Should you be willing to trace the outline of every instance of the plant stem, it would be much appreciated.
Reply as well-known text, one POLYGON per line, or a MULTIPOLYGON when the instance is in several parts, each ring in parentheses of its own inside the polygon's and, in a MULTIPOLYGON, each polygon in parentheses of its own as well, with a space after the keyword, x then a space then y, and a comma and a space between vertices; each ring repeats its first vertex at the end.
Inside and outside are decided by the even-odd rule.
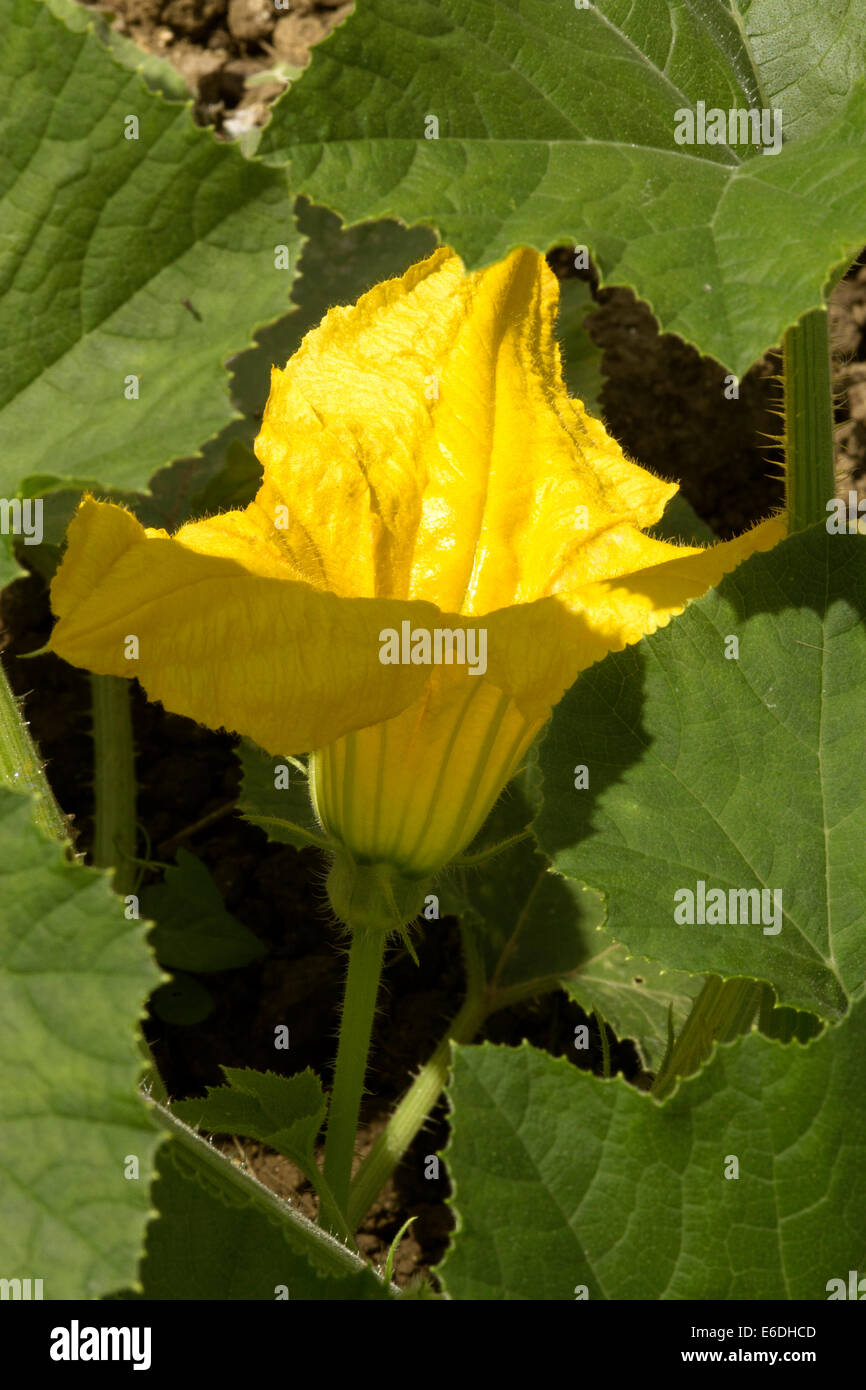
POLYGON ((114 891, 122 897, 133 890, 137 872, 134 860, 136 848, 136 785, 130 699, 130 682, 123 677, 90 675, 93 716, 95 818, 94 840, 92 856, 94 865, 101 868, 114 868, 114 891))
MULTIPOLYGON (((95 819, 92 857, 93 867, 114 870, 111 887, 121 898, 134 892, 140 861, 136 861, 136 809, 137 787, 131 713, 131 681, 119 677, 90 674, 93 722, 95 819)), ((167 1092, 151 1048, 141 1027, 139 1047, 147 1069, 145 1073, 154 1100, 167 1100, 167 1092)))
POLYGON ((661 1065, 652 1088, 652 1094, 659 1101, 671 1092, 679 1079, 693 1074, 709 1056, 715 1043, 730 1042, 750 1029, 762 1000, 765 987, 758 981, 736 978, 723 981, 717 976, 709 976, 695 1001, 678 1038, 661 1065))
POLYGON ((12 692, 4 670, 0 664, 0 785, 27 793, 33 798, 35 823, 48 836, 63 841, 69 840, 69 824, 58 806, 45 775, 39 753, 30 735, 18 701, 12 692))
MULTIPOLYGON (((383 930, 355 928, 352 935, 334 1082, 331 1096, 325 1150, 324 1173, 338 1211, 346 1212, 360 1107, 387 932, 383 930)), ((328 1219, 330 1204, 323 1198, 320 1208, 320 1221, 328 1219)))
POLYGON ((433 1108, 446 1084, 451 1060, 451 1044, 470 1042, 486 1016, 489 1006, 485 999, 474 994, 467 998, 433 1055, 422 1068, 409 1090, 400 1102, 359 1169, 350 1190, 348 1212, 350 1229, 356 1230, 366 1212, 399 1163, 433 1108))
POLYGON ((827 518, 827 503, 835 497, 834 446, 834 424, 827 308, 823 307, 806 313, 798 323, 786 331, 783 341, 786 491, 788 527, 791 534, 827 518))

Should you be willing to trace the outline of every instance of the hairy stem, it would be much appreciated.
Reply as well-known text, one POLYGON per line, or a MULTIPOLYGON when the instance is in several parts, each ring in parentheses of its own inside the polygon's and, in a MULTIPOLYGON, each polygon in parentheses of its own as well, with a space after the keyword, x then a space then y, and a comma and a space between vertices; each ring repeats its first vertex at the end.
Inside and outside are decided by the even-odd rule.
POLYGON ((325 1224, 333 1223, 332 1204, 341 1212, 346 1212, 360 1107, 387 932, 383 930, 356 928, 352 935, 334 1082, 331 1096, 325 1148, 324 1175, 332 1195, 332 1203, 323 1195, 319 1219, 325 1224))
POLYGON ((27 793, 33 798, 35 823, 50 837, 63 841, 69 838, 68 822, 57 804, 44 772, 39 753, 31 737, 20 706, 10 687, 4 670, 0 664, 0 785, 27 793))
POLYGON ((827 505, 835 496, 832 383, 827 310, 823 307, 810 311, 784 334, 783 344, 786 492, 788 527, 792 534, 827 518, 827 505))
POLYGON ((466 1000, 433 1055, 422 1068, 408 1091, 400 1102, 359 1169, 350 1190, 348 1215, 350 1228, 355 1230, 380 1191, 398 1165, 437 1102, 446 1084, 450 1067, 452 1043, 466 1043, 471 1041, 488 1012, 484 1001, 475 996, 466 1000))

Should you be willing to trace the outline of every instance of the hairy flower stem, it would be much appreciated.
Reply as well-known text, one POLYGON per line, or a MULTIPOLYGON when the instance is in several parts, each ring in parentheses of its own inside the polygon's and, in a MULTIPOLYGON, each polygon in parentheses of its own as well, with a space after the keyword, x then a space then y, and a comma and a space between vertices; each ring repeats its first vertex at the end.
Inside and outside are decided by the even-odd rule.
POLYGON ((0 785, 29 794, 33 800, 35 824, 49 836, 65 842, 69 837, 69 826, 54 797, 45 775, 39 753, 28 731, 28 726, 9 684, 4 670, 0 664, 0 785))
POLYGON ((93 719, 95 819, 93 862, 96 867, 114 869, 114 891, 123 896, 133 891, 136 875, 136 784, 130 700, 131 683, 123 677, 90 675, 93 719))
MULTIPOLYGON (((331 1191, 333 1203, 339 1212, 346 1211, 359 1115, 376 1002, 378 995, 388 922, 383 929, 357 927, 353 929, 333 1087, 331 1095, 325 1149, 324 1174, 331 1191)), ((323 1196, 319 1219, 322 1224, 333 1224, 332 1204, 323 1196)))
POLYGON ((827 518, 827 504, 835 495, 832 383, 827 310, 823 307, 811 311, 785 333, 783 343, 786 494, 788 530, 792 534, 827 518))
POLYGON ((466 1000, 433 1055, 423 1067, 359 1169, 350 1190, 348 1214, 350 1228, 355 1230, 380 1191, 399 1163, 435 1105, 446 1084, 450 1064, 452 1043, 467 1043, 471 1041, 487 1013, 486 1000, 474 995, 466 1000))

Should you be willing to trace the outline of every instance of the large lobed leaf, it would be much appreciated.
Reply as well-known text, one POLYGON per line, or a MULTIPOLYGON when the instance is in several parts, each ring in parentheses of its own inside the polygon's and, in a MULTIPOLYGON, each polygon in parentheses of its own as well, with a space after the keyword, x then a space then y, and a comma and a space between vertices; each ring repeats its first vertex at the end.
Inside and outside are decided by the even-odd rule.
POLYGON ((136 1044, 137 1025, 148 993, 159 978, 144 940, 142 924, 125 919, 122 903, 111 892, 107 875, 66 861, 63 846, 46 839, 32 824, 29 800, 0 788, 0 1272, 4 1278, 42 1279, 44 1299, 93 1299, 134 1282, 150 1213, 149 1184, 158 1134, 135 1090, 142 1063, 136 1044))
POLYGON ((144 1299, 181 1301, 268 1300, 312 1301, 327 1300, 352 1301, 389 1299, 389 1292, 370 1268, 347 1269, 342 1277, 315 1267, 316 1247, 311 1237, 317 1233, 293 1208, 282 1222, 276 1213, 270 1218, 257 1203, 246 1201, 227 1183, 221 1183, 217 1173, 187 1149, 172 1141, 160 1151, 154 1197, 160 1215, 148 1231, 146 1255, 141 1269, 144 1299))
POLYGON ((517 1050, 490 1046, 456 1048, 451 1089, 452 1137, 447 1155, 458 1225, 452 1248, 438 1272, 450 1296, 462 1299, 570 1300, 583 1295, 592 1299, 827 1299, 827 1283, 862 1267, 866 1196, 861 1178, 866 1157, 866 1097, 862 1085, 862 1057, 866 1041, 866 1003, 861 1001, 843 1023, 804 1048, 751 1035, 717 1051, 714 1061, 662 1106, 618 1078, 605 1082, 526 1045, 517 1050))
POLYGON ((603 890, 608 910, 606 929, 633 952, 678 970, 755 978, 774 985, 779 1003, 838 1019, 866 980, 866 800, 861 753, 866 712, 866 539, 829 533, 819 525, 746 562, 665 629, 583 673, 556 710, 540 752, 544 805, 536 826, 539 841, 561 872, 603 890), (678 924, 679 891, 699 892, 698 883, 723 892, 727 909, 731 890, 766 890, 769 913, 758 922, 678 924), (580 763, 589 768, 589 787, 576 791, 572 771, 580 763), (781 929, 770 921, 774 892, 781 892, 781 929))
POLYGON ((197 446, 232 417, 223 362, 250 340, 253 328, 284 310, 299 243, 283 174, 252 162, 192 123, 189 103, 170 102, 147 88, 141 75, 118 62, 78 17, 70 28, 41 0, 0 0, 0 26, 4 35, 0 65, 0 252, 0 286, 4 299, 0 345, 0 491, 12 496, 20 479, 30 475, 93 480, 118 488, 143 488, 156 468, 197 446), (288 246, 290 270, 275 268, 275 248, 288 246), (139 399, 126 399, 126 378, 139 377, 139 399), (125 138, 130 116, 138 120, 138 138, 125 138))
MULTIPOLYGON (((669 1007, 673 1005, 673 1023, 678 1028, 685 1020, 700 983, 685 974, 630 959, 628 949, 614 942, 603 929, 604 909, 598 893, 554 873, 531 837, 473 867, 452 870, 440 888, 442 911, 459 916, 464 940, 484 988, 489 1013, 560 987, 588 1013, 598 1009, 619 1038, 633 1039, 647 1068, 658 1067, 667 1045, 669 1007)), ((483 853, 486 846, 501 844, 523 831, 540 804, 536 756, 533 751, 524 770, 507 787, 469 853, 483 853)))
POLYGON ((258 151, 265 157, 290 160, 296 186, 352 221, 387 214, 432 224, 472 267, 497 259, 516 245, 588 244, 605 280, 632 285, 652 306, 664 330, 678 333, 740 374, 803 312, 821 302, 828 279, 855 255, 866 235, 866 0, 821 9, 803 0, 757 0, 738 6, 725 0, 599 0, 585 8, 542 0, 366 0, 314 53, 304 77, 278 102, 258 151), (710 109, 781 109, 784 144, 775 156, 746 145, 676 144, 676 113, 701 101, 710 109))

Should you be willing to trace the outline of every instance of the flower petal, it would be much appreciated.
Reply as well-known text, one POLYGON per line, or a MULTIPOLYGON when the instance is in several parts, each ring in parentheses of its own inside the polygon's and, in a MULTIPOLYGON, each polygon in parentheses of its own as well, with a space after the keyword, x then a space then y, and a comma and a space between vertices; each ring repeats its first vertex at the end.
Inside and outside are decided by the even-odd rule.
POLYGON ((631 530, 610 533, 590 549, 591 563, 587 565, 588 582, 561 590, 559 595, 571 611, 585 615, 597 635, 607 643, 608 650, 617 650, 656 630, 682 611, 688 602, 706 592, 753 553, 769 550, 786 536, 784 520, 775 517, 726 542, 705 548, 674 545, 631 530))
POLYGON ((399 279, 377 286, 350 308, 334 308, 282 371, 273 371, 270 397, 256 448, 266 475, 257 503, 269 517, 281 503, 290 509, 287 548, 299 577, 338 593, 427 599, 447 612, 476 615, 543 597, 565 571, 578 578, 582 546, 617 522, 645 527, 657 521, 675 488, 628 461, 603 426, 567 395, 555 333, 559 286, 541 254, 519 249, 493 267, 466 275, 458 256, 443 248, 399 279))
POLYGON ((347 846, 356 861, 393 863, 403 872, 422 877, 437 870, 469 844, 541 726, 523 718, 515 702, 485 680, 452 667, 436 667, 422 696, 394 719, 352 733, 316 752, 310 757, 310 776, 317 815, 328 834, 347 846))
POLYGON ((671 545, 626 528, 625 533, 610 536, 610 548, 599 547, 594 551, 593 580, 531 604, 513 606, 486 616, 488 661, 485 679, 511 696, 527 719, 545 717, 581 672, 596 662, 658 630, 754 552, 768 550, 786 536, 783 520, 774 518, 733 539, 705 549, 671 545))
POLYGON ((210 727, 243 732, 273 754, 307 751, 354 729, 393 717, 419 696, 430 673, 425 667, 381 665, 379 632, 407 620, 425 626, 437 619, 430 605, 375 599, 344 599, 276 574, 277 562, 256 531, 243 528, 244 514, 234 513, 182 528, 175 538, 145 529, 122 507, 85 498, 68 531, 68 548, 50 591, 57 619, 49 648, 73 664, 100 673, 139 678, 149 697, 210 727), (138 659, 127 657, 131 635, 138 640, 138 659))

